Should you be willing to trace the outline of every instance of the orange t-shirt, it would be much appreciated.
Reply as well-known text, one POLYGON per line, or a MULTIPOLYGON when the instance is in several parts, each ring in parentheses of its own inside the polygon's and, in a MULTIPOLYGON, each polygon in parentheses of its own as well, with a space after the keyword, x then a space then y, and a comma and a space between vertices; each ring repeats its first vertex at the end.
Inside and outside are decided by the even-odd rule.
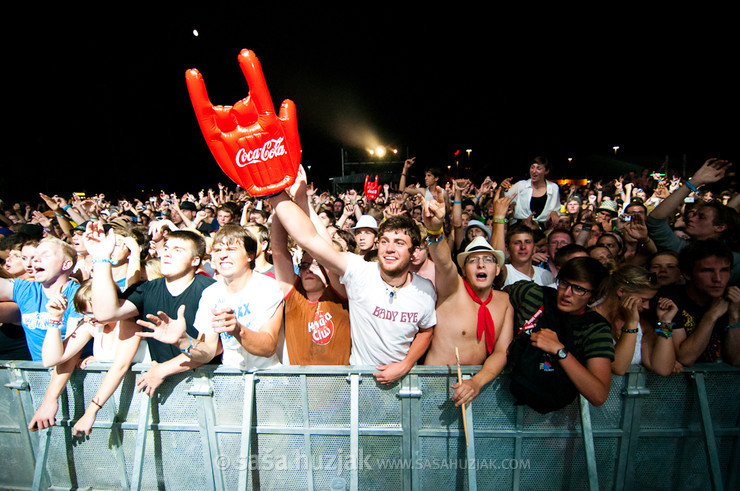
POLYGON ((331 287, 327 287, 318 302, 309 302, 299 277, 285 299, 285 339, 290 365, 349 365, 351 342, 348 301, 342 297, 331 287))

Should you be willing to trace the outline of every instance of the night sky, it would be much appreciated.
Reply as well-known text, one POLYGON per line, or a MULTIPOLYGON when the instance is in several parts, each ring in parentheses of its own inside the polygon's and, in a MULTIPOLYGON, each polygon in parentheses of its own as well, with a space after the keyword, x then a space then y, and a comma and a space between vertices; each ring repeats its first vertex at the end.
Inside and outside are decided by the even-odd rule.
POLYGON ((736 28, 725 25, 731 15, 715 11, 706 16, 671 11, 649 19, 642 11, 637 22, 631 15, 530 11, 405 11, 377 6, 360 9, 281 8, 223 2, 221 6, 169 12, 148 10, 107 13, 92 11, 93 20, 70 10, 19 15, 3 33, 6 88, 4 158, 0 195, 7 200, 36 194, 78 191, 133 194, 151 189, 179 192, 215 187, 219 181, 231 184, 210 155, 194 117, 184 79, 186 68, 201 70, 213 104, 231 105, 249 93, 236 59, 241 48, 252 49, 260 59, 276 110, 286 97, 296 103, 304 164, 311 165, 310 177, 323 186, 329 176, 340 175, 340 150, 358 151, 371 140, 399 148, 403 155, 416 156, 418 168, 453 164, 455 150, 472 149, 470 164, 479 175, 524 177, 529 157, 546 154, 554 164, 553 177, 599 177, 595 158, 616 160, 627 168, 658 165, 668 156, 670 165, 694 168, 713 155, 737 161, 739 97, 733 68, 737 61, 736 28))

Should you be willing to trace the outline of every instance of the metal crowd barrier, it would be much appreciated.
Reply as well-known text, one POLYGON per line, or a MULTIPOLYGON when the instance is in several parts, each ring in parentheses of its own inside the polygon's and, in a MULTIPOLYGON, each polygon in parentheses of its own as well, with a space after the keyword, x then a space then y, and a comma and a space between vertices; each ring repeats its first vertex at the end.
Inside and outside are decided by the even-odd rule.
MULTIPOLYGON (((722 365, 701 365, 669 377, 659 377, 634 365, 625 376, 613 377, 610 398, 602 407, 592 407, 582 398, 567 408, 544 416, 512 402, 505 372, 485 388, 466 410, 467 436, 461 410, 449 403, 458 374, 455 367, 417 367, 396 384, 387 387, 376 384, 370 368, 342 367, 291 367, 248 373, 210 366, 167 379, 152 399, 135 391, 135 378, 149 367, 136 364, 100 412, 89 438, 72 438, 71 429, 94 395, 109 365, 95 364, 74 373, 60 401, 56 427, 32 433, 25 429, 43 397, 51 373, 34 362, 0 362, 0 454, 5 459, 0 485, 4 489, 284 489, 317 490, 340 489, 571 489, 740 489, 740 369, 722 365)), ((475 373, 479 367, 462 367, 465 377, 475 373)))

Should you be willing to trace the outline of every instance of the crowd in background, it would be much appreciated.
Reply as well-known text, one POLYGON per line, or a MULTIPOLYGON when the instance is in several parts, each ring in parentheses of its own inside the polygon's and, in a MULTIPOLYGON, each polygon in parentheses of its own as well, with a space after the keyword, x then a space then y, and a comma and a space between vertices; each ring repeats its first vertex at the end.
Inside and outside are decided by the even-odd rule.
MULTIPOLYGON (((587 256, 597 260, 609 275, 589 293, 589 306, 610 323, 614 348, 612 373, 624 373, 631 363, 639 363, 664 376, 698 362, 740 363, 737 335, 740 316, 738 221, 740 194, 730 184, 731 163, 715 159, 700 163, 690 177, 647 169, 596 182, 553 182, 550 162, 543 156, 529 162, 528 177, 515 181, 508 175, 490 176, 477 183, 465 177, 451 178, 410 158, 403 166, 400 182, 381 182, 370 200, 366 189, 349 189, 336 193, 304 183, 308 212, 336 250, 356 254, 368 262, 377 261, 379 226, 395 216, 410 216, 418 226, 422 241, 411 259, 410 270, 435 285, 435 264, 429 246, 443 240, 459 273, 464 267, 456 258, 469 252, 471 243, 482 236, 504 259, 493 283, 497 291, 507 291, 521 280, 579 295, 578 285, 559 281, 559 272, 572 257, 587 256), (430 201, 437 201, 444 211, 442 230, 429 241, 428 221, 430 201)), ((204 239, 205 250, 196 275, 218 281, 221 272, 214 260, 214 236, 224 229, 237 225, 251 236, 257 248, 250 256, 250 270, 275 278, 276 233, 297 277, 310 267, 301 246, 280 226, 270 200, 251 196, 239 187, 219 185, 218 189, 182 194, 161 192, 146 199, 70 194, 30 196, 25 202, 3 203, 0 218, 2 278, 32 281, 45 272, 35 254, 45 238, 55 237, 73 247, 75 262, 70 278, 88 287, 97 263, 89 248, 97 228, 115 237, 107 264, 120 294, 161 276, 167 237, 178 231, 192 231, 204 239)), ((0 305, 0 359, 36 359, 16 303, 7 298, 0 305)), ((94 361, 113 361, 115 350, 102 359, 90 345, 101 338, 94 329, 78 343, 82 356, 75 366, 94 361)), ((91 316, 94 288, 73 298, 83 325, 91 316)), ((137 344, 132 360, 157 362, 137 344)), ((67 304, 45 307, 50 311, 67 309, 67 304)), ((349 364, 348 353, 333 363, 349 364)), ((290 287, 279 298, 287 302, 290 287)), ((68 361, 63 355, 53 365, 68 361)), ((222 360, 209 350, 210 359, 222 360)))

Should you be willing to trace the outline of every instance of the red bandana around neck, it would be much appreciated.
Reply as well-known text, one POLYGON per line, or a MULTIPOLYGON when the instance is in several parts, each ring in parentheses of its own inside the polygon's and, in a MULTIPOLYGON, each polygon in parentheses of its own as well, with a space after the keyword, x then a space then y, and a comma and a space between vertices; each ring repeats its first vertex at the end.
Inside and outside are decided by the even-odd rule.
POLYGON ((486 306, 492 299, 493 293, 493 287, 486 301, 481 300, 473 291, 466 281, 463 282, 469 295, 474 301, 480 305, 478 312, 478 317, 477 332, 478 340, 480 341, 484 332, 486 333, 486 347, 489 354, 493 352, 495 341, 495 328, 493 320, 489 310, 486 306))

